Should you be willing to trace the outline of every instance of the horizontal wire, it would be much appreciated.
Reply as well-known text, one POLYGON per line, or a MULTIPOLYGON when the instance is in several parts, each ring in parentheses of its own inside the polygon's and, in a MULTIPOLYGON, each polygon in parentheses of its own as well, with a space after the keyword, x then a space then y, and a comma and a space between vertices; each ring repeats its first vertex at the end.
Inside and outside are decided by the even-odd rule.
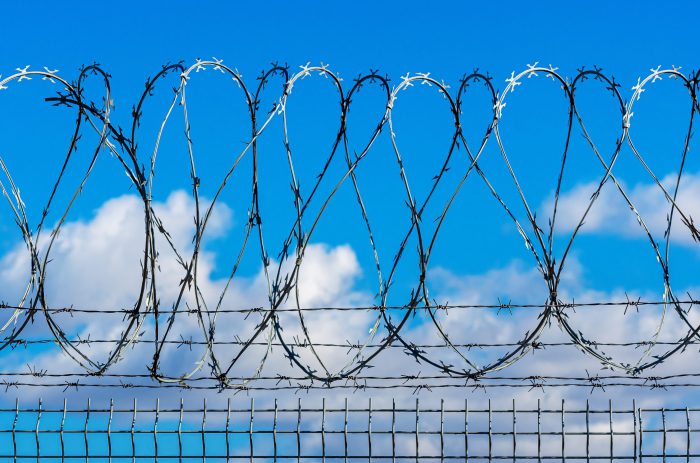
POLYGON ((375 390, 409 389, 416 393, 420 391, 430 391, 440 389, 462 389, 471 388, 475 390, 504 388, 509 389, 526 389, 531 390, 549 388, 582 388, 591 390, 623 387, 627 388, 648 389, 699 388, 700 383, 678 383, 650 382, 649 384, 628 382, 611 382, 599 384, 581 377, 578 382, 504 383, 493 383, 483 384, 479 382, 472 383, 448 384, 444 383, 394 384, 375 385, 371 384, 340 384, 320 385, 312 384, 260 386, 254 384, 246 385, 233 385, 229 386, 222 384, 207 386, 185 383, 158 383, 154 384, 89 382, 69 381, 58 383, 43 383, 3 380, 0 384, 0 388, 5 388, 5 393, 11 388, 27 387, 40 388, 60 388, 64 391, 88 388, 126 389, 161 389, 204 390, 219 391, 228 390, 240 392, 265 391, 293 391, 300 392, 312 390, 352 390, 356 391, 375 390))
MULTIPOLYGON (((160 340, 137 338, 131 341, 132 345, 144 344, 148 345, 157 344, 168 344, 181 346, 232 345, 266 346, 279 347, 284 346, 303 348, 311 347, 310 343, 296 342, 288 342, 284 344, 277 342, 215 341, 208 342, 186 339, 178 341, 174 340, 158 341, 160 340)), ((679 341, 640 341, 618 342, 590 341, 591 344, 603 347, 641 347, 651 345, 669 346, 677 345, 679 341)), ((453 342, 450 346, 465 348, 492 348, 522 346, 523 342, 499 343, 461 343, 453 342)), ((59 342, 55 339, 34 339, 14 338, 7 343, 12 347, 36 345, 55 344, 59 342)), ((87 339, 75 338, 70 340, 76 345, 105 344, 116 344, 121 339, 87 339)), ((555 342, 533 341, 532 345, 538 349, 542 349, 550 347, 578 347, 576 342, 555 342)), ((346 344, 313 342, 313 347, 322 347, 352 349, 360 348, 364 345, 358 342, 352 343, 348 341, 346 344)), ((369 348, 383 347, 387 349, 393 348, 406 349, 403 344, 376 344, 368 343, 363 346, 369 348)), ((417 344, 413 343, 412 347, 420 349, 428 348, 432 349, 447 348, 451 344, 417 344)), ((700 345, 700 341, 688 341, 687 346, 700 345)))
MULTIPOLYGON (((547 375, 501 376, 491 376, 478 378, 478 382, 501 381, 528 381, 537 380, 544 381, 551 380, 574 381, 601 381, 613 379, 635 381, 639 382, 658 381, 682 378, 700 378, 700 372, 696 373, 685 373, 669 374, 661 376, 641 376, 633 377, 612 374, 608 375, 573 376, 547 375)), ((379 381, 392 380, 403 381, 430 380, 440 379, 445 380, 462 380, 466 379, 447 375, 425 375, 421 374, 413 375, 408 374, 398 375, 365 375, 347 377, 347 381, 363 381, 368 380, 379 381)), ((77 377, 84 377, 84 373, 50 373, 30 371, 26 372, 0 372, 0 377, 34 377, 38 378, 77 377)), ((306 381, 313 380, 308 377, 298 376, 288 376, 279 374, 275 376, 232 376, 228 378, 242 381, 254 379, 262 381, 306 381)), ((153 379, 150 374, 118 373, 105 373, 98 376, 107 378, 153 379)), ((188 379, 190 382, 217 381, 215 377, 200 376, 188 379)), ((176 377, 165 377, 169 379, 176 379, 176 377)))
MULTIPOLYGON (((182 314, 207 314, 246 313, 284 312, 349 311, 424 310, 479 309, 494 309, 498 310, 521 309, 535 309, 542 310, 552 307, 563 309, 592 308, 614 306, 629 308, 631 307, 652 308, 656 306, 683 305, 700 305, 700 300, 688 299, 686 300, 670 301, 605 301, 580 303, 572 302, 567 302, 543 304, 519 304, 515 303, 503 304, 452 304, 424 306, 334 306, 302 307, 281 307, 272 309, 263 307, 250 307, 237 309, 231 308, 209 309, 205 308, 188 310, 184 309, 175 310, 165 309, 158 309, 159 315, 182 314)), ((117 314, 121 315, 134 313, 133 308, 118 309, 114 308, 99 309, 67 307, 45 308, 37 308, 7 305, 0 304, 0 309, 28 311, 45 311, 53 313, 84 313, 117 314)), ((151 310, 144 314, 152 314, 151 310)))

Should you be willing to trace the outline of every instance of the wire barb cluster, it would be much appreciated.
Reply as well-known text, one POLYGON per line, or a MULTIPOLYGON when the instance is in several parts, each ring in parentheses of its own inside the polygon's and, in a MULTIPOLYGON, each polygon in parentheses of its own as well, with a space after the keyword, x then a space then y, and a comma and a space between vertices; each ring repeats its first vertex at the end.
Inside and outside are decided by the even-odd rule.
MULTIPOLYGON (((72 83, 48 69, 37 71, 24 67, 0 81, 0 91, 7 91, 25 81, 39 78, 61 89, 46 102, 76 110, 75 128, 54 193, 85 129, 100 137, 82 181, 46 240, 40 241, 49 209, 55 206, 51 194, 39 224, 30 224, 20 192, 4 162, 0 162, 5 177, 0 185, 31 256, 31 277, 19 303, 3 304, 2 313, 12 312, 1 328, 4 337, 0 350, 36 342, 19 335, 40 314, 46 320, 56 343, 91 376, 105 376, 129 346, 150 341, 154 350, 149 376, 161 383, 190 388, 196 374, 208 362, 220 387, 249 389, 251 382, 260 377, 273 346, 281 347, 290 364, 299 371, 305 387, 327 387, 349 381, 359 388, 357 380, 382 351, 395 347, 402 348, 409 357, 438 371, 442 378, 479 381, 511 365, 531 351, 545 346, 539 337, 554 320, 575 346, 606 366, 635 378, 698 341, 700 328, 688 318, 688 310, 699 302, 691 297, 680 298, 673 292, 668 254, 672 224, 681 225, 697 243, 700 233, 691 216, 676 203, 683 167, 669 189, 648 166, 630 136, 634 104, 655 80, 673 79, 687 89, 692 109, 680 166, 685 165, 695 113, 700 109, 697 94, 700 73, 682 74, 678 68, 652 69, 648 76, 639 79, 627 104, 621 95, 620 84, 597 68, 579 70, 573 79, 561 76, 553 66, 528 65, 524 72, 512 73, 503 92, 497 92, 490 75, 477 70, 463 76, 455 92, 428 73, 407 74, 392 88, 389 78, 375 71, 356 77, 348 86, 326 65, 304 65, 296 72, 276 63, 259 75, 256 87, 248 87, 239 72, 218 59, 198 60, 192 65, 168 64, 146 82, 144 92, 132 111, 130 130, 113 123, 110 75, 96 64, 84 67, 72 83), (57 313, 81 314, 91 310, 50 305, 45 289, 52 248, 74 202, 89 177, 99 153, 106 150, 120 162, 144 206, 144 242, 140 290, 132 305, 125 310, 95 309, 94 312, 123 314, 127 323, 119 339, 73 339, 64 332, 56 318, 57 313), (588 340, 572 325, 567 315, 577 304, 559 299, 558 292, 562 271, 574 241, 605 185, 613 184, 646 233, 664 276, 664 295, 661 301, 624 301, 626 307, 662 306, 678 315, 688 330, 675 342, 665 345, 656 338, 638 343, 644 352, 637 363, 619 362, 602 350, 606 344, 588 340), (526 306, 510 303, 494 306, 437 305, 430 297, 426 274, 436 238, 455 198, 469 177, 484 183, 518 230, 548 286, 543 305, 526 306), (379 284, 378 303, 372 307, 302 307, 298 284, 301 265, 320 219, 342 184, 352 184, 375 258, 379 284), (531 77, 544 77, 559 85, 568 102, 568 133, 555 194, 554 208, 547 227, 540 223, 527 201, 498 130, 509 96, 531 77), (193 251, 187 255, 178 249, 152 204, 157 147, 145 166, 137 142, 144 104, 169 75, 180 78, 157 136, 158 143, 175 108, 181 108, 185 117, 185 133, 191 168, 192 193, 196 207, 193 251), (243 92, 250 120, 250 138, 235 157, 210 203, 200 197, 187 109, 187 83, 205 71, 228 75, 243 92), (445 97, 455 124, 449 151, 425 198, 415 198, 406 175, 393 127, 392 113, 397 96, 417 85, 428 85, 445 97), (297 182, 286 122, 287 102, 301 80, 318 76, 328 79, 337 91, 340 103, 340 123, 330 152, 309 194, 303 195, 297 182), (251 203, 243 241, 216 308, 205 304, 197 271, 203 240, 215 206, 231 177, 246 156, 253 158, 251 203), (355 172, 382 133, 389 134, 412 218, 389 269, 382 266, 355 172), (273 121, 282 118, 296 217, 274 263, 263 237, 264 214, 259 205, 257 155, 259 139, 273 121), (503 356, 481 365, 467 353, 478 345, 454 343, 436 316, 441 310, 466 308, 539 309, 537 324, 518 342, 496 345, 510 348, 503 356), (566 166, 569 140, 575 127, 580 127, 604 173, 561 254, 552 249, 562 177, 566 166), (313 342, 304 315, 312 310, 372 310, 376 317, 366 341, 348 344, 348 357, 341 366, 326 365, 315 349, 322 345, 313 342), (664 245, 658 244, 612 168, 623 146, 629 146, 665 197, 670 207, 664 245), (576 105, 577 90, 588 80, 600 82, 612 96, 621 113, 620 135, 609 159, 600 154, 588 133, 576 105), (268 288, 269 306, 227 310, 222 304, 245 252, 258 252, 268 288), (376 85, 385 99, 383 113, 363 150, 350 152, 347 133, 347 114, 358 91, 366 85, 376 85), (204 356, 189 373, 174 377, 161 371, 163 349, 173 343, 186 347, 198 342, 177 337, 176 322, 184 314, 195 314, 202 331, 204 356), (488 142, 497 143, 527 214, 524 220, 516 217, 479 166, 479 160, 488 142), (464 95, 478 83, 489 93, 492 104, 491 121, 478 145, 468 143, 461 124, 464 95), (422 217, 447 168, 451 157, 468 156, 468 167, 430 232, 423 225, 422 217), (428 313, 447 349, 455 351, 464 364, 455 366, 435 355, 430 345, 417 345, 401 335, 417 310, 428 313), (253 332, 236 334, 236 354, 225 362, 217 356, 214 347, 227 343, 217 338, 216 318, 230 310, 257 318, 253 332), (419 284, 401 306, 389 306, 389 296, 399 263, 409 251, 411 239, 417 242, 419 284), (158 291, 160 243, 176 254, 182 271, 178 296, 170 308, 162 306, 158 291), (266 350, 254 374, 244 378, 232 373, 237 363, 257 344, 266 350), (319 186, 328 180, 329 165, 341 157, 345 172, 325 197, 318 197, 319 186), (279 316, 287 310, 298 314, 303 335, 290 340, 279 316), (272 108, 260 108, 261 91, 275 78, 284 81, 272 108), (105 85, 102 103, 87 100, 84 87, 89 76, 96 76, 105 85), (97 361, 85 353, 81 346, 101 342, 115 345, 105 360, 97 361), (321 367, 310 367, 299 354, 299 348, 309 349, 321 367), (151 319, 155 336, 149 341, 141 338, 151 319), (651 347, 665 347, 663 353, 651 355, 651 347)), ((621 302, 601 302, 588 305, 603 306, 621 302)), ((79 379, 66 386, 80 387, 79 379)))

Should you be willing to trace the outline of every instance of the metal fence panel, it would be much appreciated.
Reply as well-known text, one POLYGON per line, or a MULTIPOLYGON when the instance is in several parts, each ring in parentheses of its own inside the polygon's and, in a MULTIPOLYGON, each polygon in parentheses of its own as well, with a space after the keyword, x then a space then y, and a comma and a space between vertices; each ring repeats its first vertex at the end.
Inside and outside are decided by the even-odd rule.
POLYGON ((695 461, 700 455, 698 440, 700 409, 682 408, 644 409, 635 405, 600 407, 569 407, 563 400, 559 406, 520 407, 514 401, 511 407, 493 407, 490 401, 457 405, 422 406, 419 399, 410 403, 393 402, 388 406, 375 406, 372 402, 329 404, 324 400, 298 400, 295 406, 280 406, 276 400, 258 408, 253 400, 245 404, 230 401, 224 408, 207 407, 206 401, 197 407, 185 406, 181 400, 179 407, 144 406, 135 401, 128 407, 92 407, 89 401, 82 407, 67 406, 49 407, 41 403, 0 409, 0 461, 195 461, 343 461, 397 462, 402 461, 497 461, 638 462, 695 461))

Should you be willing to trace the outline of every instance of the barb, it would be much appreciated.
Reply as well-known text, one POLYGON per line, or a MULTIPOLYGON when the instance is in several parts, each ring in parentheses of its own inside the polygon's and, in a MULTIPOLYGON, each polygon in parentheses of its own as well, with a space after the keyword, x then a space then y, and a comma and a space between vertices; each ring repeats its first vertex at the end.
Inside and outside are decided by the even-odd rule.
MULTIPOLYGON (((671 228, 681 227, 698 243, 700 235, 692 217, 678 205, 679 188, 688 155, 695 114, 700 108, 697 96, 699 73, 683 75, 678 68, 655 68, 637 82, 628 103, 624 103, 619 83, 598 68, 580 69, 572 79, 559 75, 558 68, 529 63, 524 71, 511 73, 502 92, 497 92, 491 76, 477 71, 464 76, 456 90, 426 73, 407 74, 392 88, 390 79, 373 70, 346 83, 326 65, 303 65, 298 72, 275 62, 249 86, 238 71, 217 58, 197 61, 191 66, 167 64, 151 78, 131 112, 130 132, 112 121, 111 76, 96 64, 81 68, 75 82, 65 80, 54 71, 24 68, 0 80, 0 91, 7 92, 29 80, 61 89, 45 102, 75 111, 75 127, 63 162, 38 223, 30 223, 20 190, 5 162, 0 157, 0 188, 27 248, 31 264, 30 278, 18 301, 0 304, 3 319, 1 351, 55 343, 82 368, 84 377, 131 377, 106 373, 134 347, 151 346, 153 353, 147 377, 170 387, 194 387, 203 377, 222 389, 255 390, 254 382, 277 381, 299 384, 277 388, 381 387, 402 386, 403 376, 371 376, 364 372, 379 362, 381 352, 400 348, 409 361, 427 365, 441 374, 431 380, 455 380, 494 387, 511 378, 493 376, 531 352, 547 348, 576 347, 608 368, 623 373, 618 377, 519 378, 525 388, 584 383, 593 388, 619 384, 639 384, 643 374, 700 341, 700 328, 688 314, 699 302, 690 295, 678 298, 673 290, 669 259, 671 228), (50 301, 45 288, 51 276, 52 249, 101 152, 106 150, 117 159, 143 204, 144 223, 140 281, 133 304, 125 308, 60 307, 50 301), (548 287, 542 304, 501 303, 492 305, 439 304, 431 298, 426 276, 445 219, 466 182, 482 182, 515 226, 548 287), (664 295, 661 301, 626 300, 579 303, 563 300, 558 291, 566 261, 605 185, 612 185, 636 219, 648 240, 663 276, 664 295), (377 271, 377 304, 372 306, 307 307, 298 281, 313 236, 341 188, 352 188, 377 271), (546 226, 538 219, 527 199, 500 132, 500 122, 507 117, 507 102, 513 93, 524 92, 532 78, 549 80, 560 87, 568 105, 566 141, 558 170, 552 214, 546 226), (241 96, 250 120, 249 137, 232 160, 211 198, 203 200, 186 97, 189 83, 213 74, 231 79, 241 96), (692 106, 679 169, 671 185, 656 176, 631 136, 633 107, 651 83, 669 78, 686 89, 692 106), (442 95, 454 123, 450 145, 424 194, 418 195, 407 174, 394 127, 394 106, 399 97, 414 87, 425 87, 442 95), (340 113, 333 142, 313 181, 302 189, 287 126, 287 106, 293 92, 305 79, 323 78, 337 94, 340 113), (401 240, 388 269, 381 259, 357 170, 382 134, 389 137, 410 217, 408 229, 396 232, 401 240), (182 111, 195 217, 191 248, 180 248, 152 203, 158 152, 168 124, 176 112, 182 111), (201 249, 216 207, 231 184, 241 188, 241 175, 250 189, 250 202, 240 248, 236 250, 220 293, 213 299, 204 296, 200 265, 201 249), (265 243, 263 229, 266 213, 260 202, 258 162, 259 141, 277 119, 281 121, 295 217, 282 243, 265 243), (571 235, 559 253, 553 246, 563 180, 573 128, 580 128, 603 173, 571 235), (448 310, 495 310, 502 316, 526 309, 538 311, 537 321, 518 342, 505 343, 461 342, 451 339, 439 315, 448 310), (628 309, 661 308, 663 315, 651 339, 627 342, 589 340, 574 326, 568 314, 577 309, 596 309, 614 306, 628 309), (623 146, 628 146, 669 204, 663 244, 659 244, 613 170, 623 146), (598 150, 576 105, 577 92, 587 80, 600 82, 621 112, 620 135, 609 158, 598 150), (366 338, 333 342, 316 342, 307 317, 313 312, 354 311, 365 310, 373 317, 366 338), (228 302, 244 256, 258 255, 270 304, 257 307, 230 307, 228 302), (359 150, 352 150, 348 135, 348 115, 358 94, 369 85, 379 89, 383 111, 359 150), (179 79, 158 129, 153 153, 145 159, 137 144, 146 101, 171 78, 179 79), (478 85, 488 93, 491 103, 490 121, 478 146, 469 143, 462 128, 462 110, 468 89, 478 85), (488 142, 496 143, 526 215, 518 218, 479 165, 488 142), (58 317, 60 313, 78 316, 91 313, 123 316, 119 337, 68 336, 58 317), (66 204, 58 206, 55 197, 85 131, 98 135, 78 186, 66 204), (423 219, 435 206, 437 193, 460 150, 465 151, 468 164, 433 224, 429 225, 423 219), (411 295, 397 305, 393 285, 414 244, 419 269, 411 295), (179 267, 175 299, 167 306, 161 303, 163 279, 158 267, 163 249, 173 254, 179 267), (162 361, 169 349, 200 347, 198 360, 183 374, 172 375, 162 361), (427 314, 441 342, 416 344, 406 337, 406 327, 417 313, 427 314), (217 323, 225 314, 242 314, 253 323, 247 333, 235 333, 235 340, 222 340, 217 323), (261 372, 276 347, 300 375, 263 376, 261 372), (686 330, 678 340, 660 339, 668 311, 680 318, 686 330), (618 361, 606 350, 617 347, 635 347, 641 354, 635 362, 618 361), (40 316, 46 321, 52 338, 21 337, 40 316), (178 331, 179 323, 189 317, 196 322, 203 340, 193 340, 178 331), (85 89, 88 78, 98 81, 103 94, 100 104, 87 99, 85 89), (280 82, 278 95, 271 107, 261 108, 262 93, 280 82), (498 358, 481 363, 473 349, 502 348, 498 358), (541 339, 554 324, 569 338, 554 343, 541 339), (252 375, 234 374, 236 366, 258 355, 252 375), (345 349, 345 354, 331 364, 320 352, 321 348, 345 349), (285 313, 297 315, 300 329, 293 333, 285 333, 285 313), (93 358, 86 347, 104 343, 110 350, 102 359, 93 358), (46 237, 48 211, 59 208, 59 219, 46 237), (342 175, 334 177, 330 172, 341 163, 342 175), (273 263, 270 249, 281 249, 273 263), (206 365, 212 374, 201 377, 206 365), (383 378, 382 385, 367 382, 383 378), (229 355, 219 353, 225 346, 229 355)), ((77 378, 54 384, 68 389, 100 385, 77 378)), ((416 388, 453 387, 443 382, 416 384, 417 376, 405 386, 416 388)), ((29 372, 34 378, 54 377, 40 368, 29 372)), ((5 380, 6 388, 21 385, 15 380, 5 380)), ((647 377, 642 386, 662 384, 647 377)), ((122 387, 151 387, 124 383, 122 387)))

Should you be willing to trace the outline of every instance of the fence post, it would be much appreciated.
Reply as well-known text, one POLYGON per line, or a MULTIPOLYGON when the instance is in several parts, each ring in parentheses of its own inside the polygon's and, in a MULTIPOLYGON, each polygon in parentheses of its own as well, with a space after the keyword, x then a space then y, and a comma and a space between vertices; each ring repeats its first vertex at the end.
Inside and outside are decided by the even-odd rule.
POLYGON ((515 397, 512 402, 512 421, 513 419, 512 428, 512 434, 513 432, 512 440, 512 444, 513 456, 512 463, 516 463, 517 443, 517 419, 516 402, 515 397))
POLYGON ((278 462, 277 461, 277 426, 278 408, 277 397, 274 400, 274 405, 273 428, 273 455, 274 455, 273 459, 274 463, 278 462))
POLYGON ((250 463, 253 463, 254 459, 254 446, 253 437, 254 415, 254 398, 251 398, 250 405, 250 409, 249 432, 249 440, 250 452, 249 459, 250 463))
POLYGON ((562 456, 561 454, 562 462, 565 463, 566 461, 566 440, 565 417, 565 399, 562 399, 561 406, 561 446, 562 456))
POLYGON ((372 401, 371 396, 368 401, 368 430, 367 434, 368 442, 368 462, 371 463, 372 461, 372 433, 371 429, 372 419, 372 401))
POLYGON ((42 414, 42 400, 43 399, 39 398, 38 405, 38 413, 37 417, 35 430, 36 444, 36 455, 37 463, 39 463, 41 458, 40 444, 39 433, 40 422, 42 414))
POLYGON ((322 462, 325 463, 326 459, 326 452, 325 431, 326 409, 326 400, 323 396, 322 403, 322 415, 321 432, 322 454, 322 462))
POLYGON ((61 455, 61 462, 64 463, 65 461, 65 451, 64 432, 65 420, 67 408, 67 400, 68 399, 64 398, 63 403, 63 409, 60 430, 61 455))
POLYGON ((420 410, 419 403, 419 398, 416 398, 415 417, 415 451, 416 449, 415 459, 416 463, 419 463, 420 454, 419 447, 419 408, 420 410))
POLYGON ((155 462, 157 463, 158 461, 158 446, 157 431, 159 416, 159 398, 156 398, 156 406, 154 423, 153 432, 153 437, 155 453, 155 462))
POLYGON ((179 416, 178 423, 177 433, 178 439, 178 459, 179 463, 182 463, 183 458, 182 437, 182 427, 184 408, 184 402, 183 398, 180 398, 179 416))
POLYGON ((464 422, 464 437, 465 459, 465 463, 469 463, 469 403, 468 399, 465 399, 464 422))
POLYGON ((114 399, 110 398, 109 413, 107 431, 108 453, 108 463, 112 463, 112 451, 111 432, 111 428, 113 416, 113 400, 114 399))
POLYGON ((135 397, 133 400, 133 412, 131 430, 130 436, 131 434, 132 457, 132 463, 136 463, 136 459, 135 438, 135 432, 134 434, 136 420, 137 406, 137 400, 135 397))
POLYGON ((88 432, 88 428, 90 416, 90 410, 91 400, 88 396, 87 403, 86 415, 83 432, 85 447, 86 450, 85 461, 87 463, 89 462, 89 447, 88 432))
POLYGON ((202 450, 202 463, 206 463, 206 451, 205 430, 207 414, 207 401, 206 396, 203 400, 203 408, 201 428, 202 450))

